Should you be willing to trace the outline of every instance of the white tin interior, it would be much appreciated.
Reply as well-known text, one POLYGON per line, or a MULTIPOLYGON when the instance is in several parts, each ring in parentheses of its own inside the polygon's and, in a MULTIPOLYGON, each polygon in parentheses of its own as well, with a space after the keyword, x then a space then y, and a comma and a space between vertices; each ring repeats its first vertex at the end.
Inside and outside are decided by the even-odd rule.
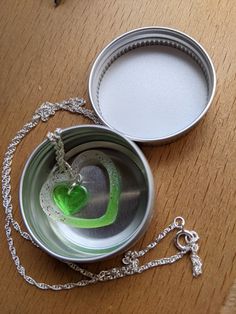
POLYGON ((199 44, 185 34, 167 28, 144 28, 127 33, 115 40, 102 51, 95 62, 90 75, 89 88, 90 96, 93 107, 103 122, 108 126, 133 140, 144 142, 164 142, 172 139, 184 133, 197 123, 205 113, 210 105, 215 89, 215 73, 210 58, 199 44))

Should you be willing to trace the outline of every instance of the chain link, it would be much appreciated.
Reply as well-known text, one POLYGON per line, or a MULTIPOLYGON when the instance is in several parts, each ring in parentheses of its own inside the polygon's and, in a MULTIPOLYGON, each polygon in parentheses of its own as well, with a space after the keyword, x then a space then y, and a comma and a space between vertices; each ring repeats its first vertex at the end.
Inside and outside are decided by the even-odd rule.
MULTIPOLYGON (((2 171, 2 192, 3 204, 6 216, 5 223, 5 231, 10 253, 14 262, 18 272, 24 279, 28 283, 42 289, 60 290, 86 286, 98 282, 116 279, 135 274, 141 273, 151 268, 176 262, 183 257, 186 253, 190 252, 193 265, 193 275, 198 276, 203 271, 201 270, 202 264, 200 258, 196 254, 198 249, 196 232, 183 230, 183 224, 177 224, 176 220, 165 229, 155 238, 153 242, 149 244, 143 249, 139 251, 131 251, 127 252, 122 260, 123 266, 101 271, 97 274, 88 271, 73 263, 66 263, 69 267, 78 272, 87 278, 76 282, 61 284, 55 284, 51 285, 39 282, 26 274, 26 270, 21 263, 16 251, 13 240, 11 225, 25 239, 30 241, 36 246, 38 246, 29 234, 22 230, 18 222, 13 219, 13 206, 11 200, 11 164, 17 147, 25 136, 38 125, 40 121, 45 122, 59 110, 63 110, 80 114, 90 119, 96 124, 102 124, 97 117, 92 111, 83 107, 85 100, 78 98, 72 98, 59 103, 53 103, 45 102, 36 110, 31 121, 25 124, 21 130, 17 132, 15 137, 11 140, 4 157, 2 171), (180 235, 185 236, 187 244, 181 247, 177 246, 180 250, 177 254, 169 257, 158 259, 139 265, 139 258, 143 256, 152 249, 169 233, 175 229, 179 229, 177 241, 180 235)), ((61 164, 62 167, 71 167, 67 164, 61 164)))
POLYGON ((75 179, 72 168, 69 164, 65 159, 64 143, 63 142, 60 135, 61 131, 61 129, 56 129, 56 131, 54 132, 50 132, 47 134, 47 138, 53 143, 55 150, 56 154, 56 158, 57 164, 61 173, 66 172, 68 172, 70 178, 75 180, 75 179))

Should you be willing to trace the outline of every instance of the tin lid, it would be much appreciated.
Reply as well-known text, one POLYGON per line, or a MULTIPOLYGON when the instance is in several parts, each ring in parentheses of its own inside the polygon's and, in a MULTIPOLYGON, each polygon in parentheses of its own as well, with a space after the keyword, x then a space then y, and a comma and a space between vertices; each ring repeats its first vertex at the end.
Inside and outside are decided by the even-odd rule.
POLYGON ((190 130, 205 114, 209 108, 215 92, 216 78, 215 71, 211 60, 206 52, 198 42, 185 34, 173 29, 158 27, 149 27, 134 30, 124 34, 111 42, 98 56, 91 70, 89 81, 89 96, 94 109, 104 124, 135 141, 144 142, 163 143, 171 141, 190 130))

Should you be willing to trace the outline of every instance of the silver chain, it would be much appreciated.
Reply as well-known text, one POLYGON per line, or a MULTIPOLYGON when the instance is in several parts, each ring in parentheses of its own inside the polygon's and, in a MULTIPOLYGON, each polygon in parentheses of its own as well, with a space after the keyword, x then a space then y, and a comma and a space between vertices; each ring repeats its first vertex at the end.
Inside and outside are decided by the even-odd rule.
POLYGON ((53 143, 55 149, 56 155, 56 159, 58 166, 60 172, 64 172, 68 173, 71 179, 75 179, 74 176, 72 168, 69 164, 70 163, 66 162, 65 157, 64 144, 61 138, 60 132, 61 134, 61 129, 56 129, 55 132, 49 132, 47 136, 49 140, 53 143))
MULTIPOLYGON (((112 280, 135 274, 141 273, 151 268, 176 262, 183 257, 186 253, 190 253, 193 266, 193 276, 196 277, 202 273, 202 262, 197 254, 198 248, 197 240, 199 239, 197 233, 193 231, 184 230, 184 219, 181 217, 176 217, 174 221, 157 236, 152 243, 148 244, 145 248, 139 251, 128 251, 122 260, 123 266, 115 267, 111 269, 101 271, 96 274, 83 269, 76 264, 67 262, 66 264, 74 270, 87 278, 74 283, 58 284, 51 285, 38 282, 34 279, 26 274, 26 270, 21 263, 15 248, 12 236, 12 226, 25 239, 31 241, 34 245, 38 247, 30 235, 26 232, 22 230, 18 222, 14 220, 13 213, 13 209, 11 193, 11 164, 17 147, 25 136, 33 129, 37 126, 40 121, 45 122, 59 110, 63 110, 80 114, 90 119, 96 124, 102 124, 97 117, 92 111, 83 107, 85 100, 78 98, 72 98, 60 103, 54 103, 45 102, 37 109, 30 122, 26 123, 21 130, 17 132, 15 137, 11 141, 4 156, 2 172, 2 192, 3 204, 6 216, 5 223, 5 231, 10 253, 20 275, 29 283, 41 289, 62 290, 85 286, 99 282, 112 280), (150 250, 156 247, 159 242, 169 233, 175 229, 179 230, 176 234, 175 241, 176 246, 180 251, 176 254, 169 257, 153 260, 140 266, 139 258, 143 256, 150 250), (185 245, 180 244, 180 237, 184 237, 185 245)), ((70 165, 64 163, 63 167, 70 167, 70 165)))

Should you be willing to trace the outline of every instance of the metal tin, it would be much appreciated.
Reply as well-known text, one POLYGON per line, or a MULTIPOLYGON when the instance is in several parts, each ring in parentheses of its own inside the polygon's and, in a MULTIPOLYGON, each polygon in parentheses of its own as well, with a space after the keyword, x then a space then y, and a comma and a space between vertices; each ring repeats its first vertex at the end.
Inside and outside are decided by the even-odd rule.
MULTIPOLYGON (((110 157, 119 169, 122 180, 122 188, 121 199, 119 209, 119 215, 116 222, 110 226, 103 227, 90 230, 74 228, 59 222, 53 220, 45 214, 40 206, 39 195, 42 186, 46 180, 55 163, 55 152, 50 142, 46 140, 37 147, 31 155, 26 164, 21 178, 19 195, 21 212, 25 224, 29 232, 37 244, 44 250, 55 257, 64 261, 85 262, 90 262, 105 259, 123 251, 132 245, 143 233, 146 229, 152 215, 153 199, 153 178, 148 164, 143 154, 136 144, 118 133, 111 130, 105 127, 88 125, 66 128, 62 133, 62 137, 65 147, 67 153, 66 158, 69 160, 83 151, 90 149, 97 149, 105 151, 110 157)), ((95 210, 101 199, 94 203, 95 210)))
POLYGON ((161 27, 149 27, 133 30, 122 35, 114 40, 103 49, 94 63, 89 78, 89 95, 93 107, 102 122, 110 128, 119 132, 134 141, 160 144, 172 141, 190 130, 199 122, 209 109, 215 92, 216 78, 214 67, 210 58, 205 50, 196 40, 181 32, 173 29, 161 27))

